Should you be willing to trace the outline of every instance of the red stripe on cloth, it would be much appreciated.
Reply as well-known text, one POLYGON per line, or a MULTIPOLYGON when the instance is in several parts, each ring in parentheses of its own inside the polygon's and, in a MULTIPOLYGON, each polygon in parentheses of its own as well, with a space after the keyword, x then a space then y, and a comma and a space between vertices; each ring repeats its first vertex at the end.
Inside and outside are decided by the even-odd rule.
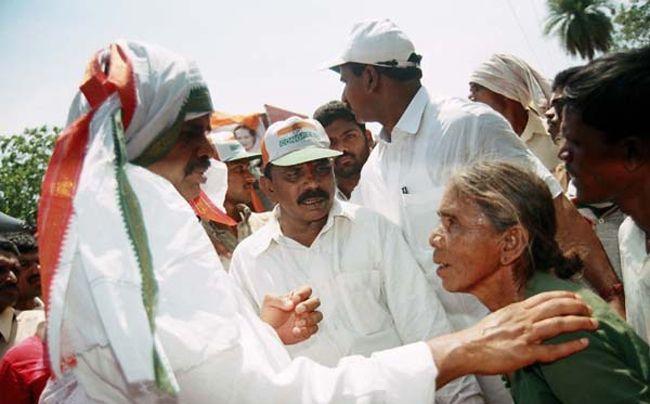
POLYGON ((216 206, 202 190, 200 194, 195 200, 190 203, 195 213, 201 218, 205 220, 209 220, 229 226, 236 226, 237 222, 216 206))
POLYGON ((110 47, 110 70, 108 79, 103 73, 95 55, 88 64, 85 75, 86 81, 79 87, 91 106, 91 110, 65 129, 56 141, 53 153, 44 176, 39 203, 37 225, 39 237, 39 256, 41 268, 42 290, 45 305, 48 310, 51 284, 58 266, 64 238, 68 230, 69 223, 73 210, 73 203, 88 144, 89 126, 96 110, 113 92, 118 91, 122 105, 123 119, 126 128, 134 114, 137 100, 132 66, 122 49, 116 45, 110 47))

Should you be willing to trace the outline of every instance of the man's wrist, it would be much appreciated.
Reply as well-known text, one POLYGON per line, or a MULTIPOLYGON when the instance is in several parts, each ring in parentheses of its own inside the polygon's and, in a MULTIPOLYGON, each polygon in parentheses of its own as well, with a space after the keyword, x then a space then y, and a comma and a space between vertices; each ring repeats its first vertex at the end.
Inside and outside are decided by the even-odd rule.
POLYGON ((439 389, 449 382, 457 378, 465 375, 471 373, 471 355, 464 331, 460 331, 455 333, 439 336, 427 341, 431 353, 438 372, 436 380, 436 388, 439 389))
POLYGON ((601 291, 600 295, 602 299, 608 302, 616 298, 620 298, 624 297, 624 288, 622 283, 618 282, 619 283, 615 283, 601 291))

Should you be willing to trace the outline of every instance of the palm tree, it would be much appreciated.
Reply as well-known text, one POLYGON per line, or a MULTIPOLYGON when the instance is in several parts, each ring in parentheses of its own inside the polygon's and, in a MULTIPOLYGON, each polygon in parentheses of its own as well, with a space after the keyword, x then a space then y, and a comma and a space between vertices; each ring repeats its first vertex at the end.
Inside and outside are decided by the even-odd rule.
POLYGON ((544 30, 544 34, 557 33, 564 47, 569 54, 592 60, 597 51, 606 52, 612 45, 613 24, 606 10, 612 10, 607 0, 548 0, 549 14, 544 30))

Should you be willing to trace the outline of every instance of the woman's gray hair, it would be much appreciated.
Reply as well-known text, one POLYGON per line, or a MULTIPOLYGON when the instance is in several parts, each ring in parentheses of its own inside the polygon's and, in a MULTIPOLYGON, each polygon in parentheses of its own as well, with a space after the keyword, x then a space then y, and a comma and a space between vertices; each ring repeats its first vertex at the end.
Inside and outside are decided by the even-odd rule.
POLYGON ((528 232, 529 238, 527 252, 523 257, 523 281, 531 277, 536 270, 546 271, 553 270, 560 278, 569 278, 582 268, 582 263, 577 256, 565 257, 555 239, 556 227, 555 211, 552 196, 546 184, 536 175, 527 169, 507 162, 493 161, 483 161, 474 164, 456 173, 449 181, 449 188, 476 203, 494 227, 497 232, 501 233, 511 227, 519 224, 528 232))

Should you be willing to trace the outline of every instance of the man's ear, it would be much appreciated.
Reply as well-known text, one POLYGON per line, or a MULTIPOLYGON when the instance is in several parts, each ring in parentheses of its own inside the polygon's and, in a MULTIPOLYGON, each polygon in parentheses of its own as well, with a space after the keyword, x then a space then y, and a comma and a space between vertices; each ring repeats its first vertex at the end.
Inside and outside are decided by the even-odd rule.
POLYGON ((374 148, 375 144, 371 131, 367 129, 365 129, 364 135, 367 141, 368 148, 371 150, 374 148))
POLYGON ((500 265, 505 266, 510 265, 517 261, 527 250, 529 239, 528 233, 521 225, 517 224, 504 231, 501 236, 500 247, 501 256, 500 257, 500 265))
POLYGON ((259 180, 260 188, 264 193, 273 203, 277 203, 277 199, 275 197, 275 190, 273 184, 273 183, 270 179, 265 176, 261 176, 259 180))
POLYGON ((380 75, 375 67, 367 64, 363 72, 363 83, 365 91, 368 93, 376 92, 379 85, 380 75))
POLYGON ((620 145, 625 160, 624 165, 627 171, 631 172, 635 171, 644 164, 644 162, 648 160, 648 147, 642 140, 637 137, 629 137, 621 140, 620 145))

